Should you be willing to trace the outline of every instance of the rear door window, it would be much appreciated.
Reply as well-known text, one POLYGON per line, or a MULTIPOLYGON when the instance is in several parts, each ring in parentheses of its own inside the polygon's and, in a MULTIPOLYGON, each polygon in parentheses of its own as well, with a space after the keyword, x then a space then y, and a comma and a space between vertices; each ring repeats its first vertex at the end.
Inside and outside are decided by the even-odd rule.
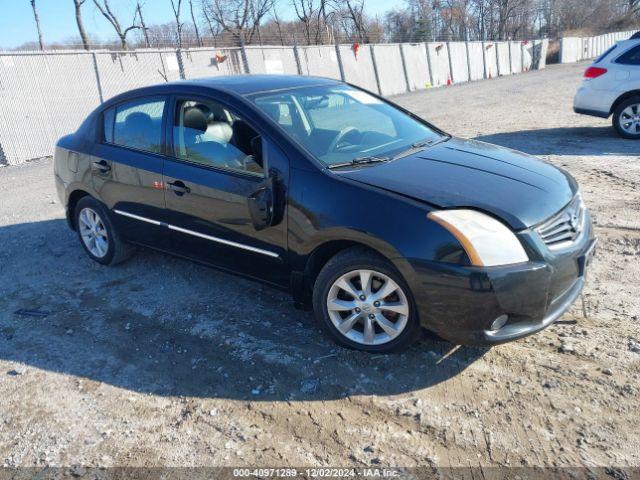
POLYGON ((104 142, 153 153, 162 153, 162 128, 165 99, 154 97, 134 100, 122 103, 104 112, 103 116, 104 128, 104 142))
POLYGON ((629 65, 640 66, 640 45, 639 45, 629 50, 616 59, 616 63, 620 64, 629 65))

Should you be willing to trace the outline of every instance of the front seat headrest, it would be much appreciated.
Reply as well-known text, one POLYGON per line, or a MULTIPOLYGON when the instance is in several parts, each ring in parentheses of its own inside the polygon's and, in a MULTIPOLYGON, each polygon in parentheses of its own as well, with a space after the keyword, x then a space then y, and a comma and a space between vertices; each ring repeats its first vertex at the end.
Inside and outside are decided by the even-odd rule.
POLYGON ((208 124, 206 115, 199 106, 195 106, 186 108, 184 115, 184 127, 188 129, 194 130, 200 133, 206 132, 208 124))

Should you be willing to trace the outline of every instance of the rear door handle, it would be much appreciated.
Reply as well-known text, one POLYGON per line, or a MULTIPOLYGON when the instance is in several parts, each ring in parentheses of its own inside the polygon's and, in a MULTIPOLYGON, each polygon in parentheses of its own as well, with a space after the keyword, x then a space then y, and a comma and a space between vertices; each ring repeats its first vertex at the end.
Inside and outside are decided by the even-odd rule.
POLYGON ((102 173, 107 173, 111 170, 111 166, 104 160, 99 160, 101 161, 96 161, 92 162, 92 167, 96 170, 100 171, 102 173))
POLYGON ((176 182, 171 182, 167 183, 167 188, 170 190, 174 191, 175 194, 179 196, 186 194, 191 192, 190 188, 186 186, 183 182, 179 181, 174 181, 176 182))

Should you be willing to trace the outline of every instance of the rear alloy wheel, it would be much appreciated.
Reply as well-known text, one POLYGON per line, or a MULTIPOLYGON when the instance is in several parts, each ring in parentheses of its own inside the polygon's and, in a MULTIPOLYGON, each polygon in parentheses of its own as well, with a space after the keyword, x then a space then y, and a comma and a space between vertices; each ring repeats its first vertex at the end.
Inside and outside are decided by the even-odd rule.
POLYGON ((86 207, 79 211, 78 220, 78 225, 79 233, 84 245, 91 254, 97 258, 103 258, 107 253, 109 245, 109 238, 104 224, 98 213, 88 207, 86 207))
POLYGON ((123 241, 113 225, 107 208, 95 199, 89 196, 85 196, 79 200, 75 208, 75 224, 78 236, 84 249, 91 259, 104 265, 115 265, 129 258, 133 250, 132 246, 123 241))
POLYGON ((389 352, 404 348, 416 338, 419 331, 419 324, 408 288, 400 275, 382 258, 363 250, 356 250, 342 253, 332 259, 319 274, 314 293, 314 308, 325 329, 340 343, 352 348, 373 352, 389 352))
POLYGON ((633 97, 622 102, 616 109, 613 115, 613 125, 620 136, 630 139, 640 139, 640 97, 633 97))

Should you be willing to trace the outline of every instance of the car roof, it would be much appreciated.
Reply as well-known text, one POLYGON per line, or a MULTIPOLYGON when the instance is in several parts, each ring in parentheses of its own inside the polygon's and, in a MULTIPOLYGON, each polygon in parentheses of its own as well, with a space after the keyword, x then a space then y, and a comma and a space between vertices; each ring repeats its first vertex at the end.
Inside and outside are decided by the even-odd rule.
POLYGON ((635 47, 640 45, 640 39, 630 39, 626 40, 622 40, 618 41, 602 54, 596 58, 596 63, 614 63, 614 60, 628 51, 635 47))
POLYGON ((325 85, 337 85, 343 82, 329 78, 310 76, 285 75, 259 74, 261 75, 237 75, 213 77, 209 77, 171 82, 136 89, 124 92, 109 100, 105 104, 111 104, 126 100, 131 97, 168 94, 179 90, 184 92, 184 88, 191 86, 198 89, 205 88, 222 91, 241 96, 265 92, 277 91, 310 86, 325 85))
POLYGON ((264 92, 318 85, 335 84, 342 83, 336 80, 322 77, 308 76, 288 75, 258 74, 260 75, 237 75, 214 77, 208 77, 180 82, 181 84, 190 83, 201 86, 208 86, 214 88, 221 88, 242 95, 247 95, 264 92))

